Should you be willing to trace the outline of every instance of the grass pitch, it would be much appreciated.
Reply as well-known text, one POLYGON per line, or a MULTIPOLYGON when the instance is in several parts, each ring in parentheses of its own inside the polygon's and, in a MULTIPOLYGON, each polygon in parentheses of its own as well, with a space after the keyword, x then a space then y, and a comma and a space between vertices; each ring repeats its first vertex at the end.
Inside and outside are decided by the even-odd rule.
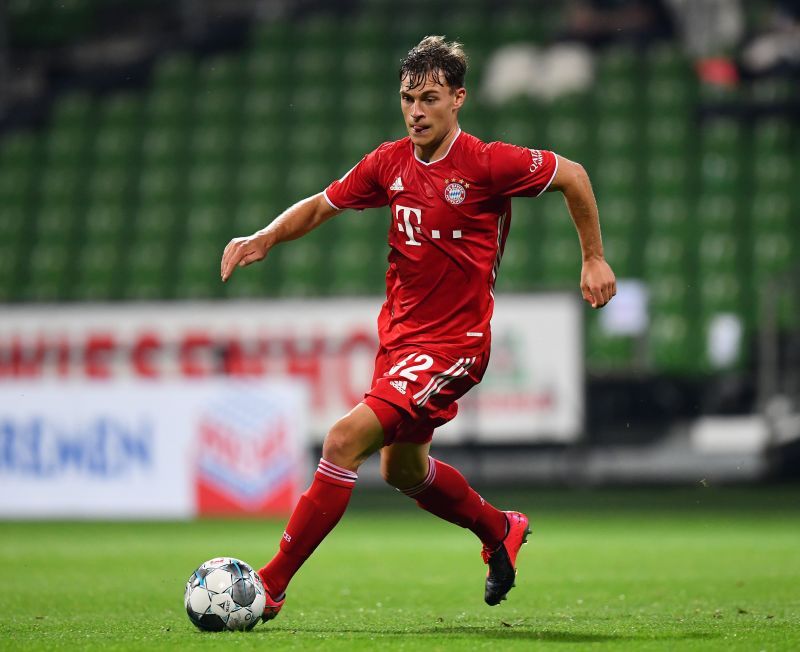
POLYGON ((345 518, 294 580, 282 615, 248 633, 201 634, 189 623, 182 606, 183 583, 198 564, 216 555, 233 555, 258 566, 271 556, 283 528, 283 522, 211 521, 180 523, 0 523, 0 554, 5 578, 0 596, 0 650, 216 649, 435 650, 515 649, 732 650, 800 650, 800 488, 740 489, 699 488, 678 490, 554 491, 486 496, 501 507, 526 510, 535 532, 520 555, 518 585, 502 605, 490 609, 482 602, 484 568, 479 555, 480 546, 470 533, 434 519, 391 490, 370 495, 358 492, 345 518))

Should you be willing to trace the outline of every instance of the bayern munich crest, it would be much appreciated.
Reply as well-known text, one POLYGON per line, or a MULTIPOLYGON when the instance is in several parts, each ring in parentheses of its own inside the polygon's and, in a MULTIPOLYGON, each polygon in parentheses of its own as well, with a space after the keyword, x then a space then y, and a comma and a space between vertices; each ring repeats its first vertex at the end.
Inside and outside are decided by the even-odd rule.
POLYGON ((445 179, 445 184, 446 184, 444 192, 445 199, 451 204, 458 205, 464 201, 466 197, 466 191, 469 187, 469 184, 463 179, 457 179, 445 179))

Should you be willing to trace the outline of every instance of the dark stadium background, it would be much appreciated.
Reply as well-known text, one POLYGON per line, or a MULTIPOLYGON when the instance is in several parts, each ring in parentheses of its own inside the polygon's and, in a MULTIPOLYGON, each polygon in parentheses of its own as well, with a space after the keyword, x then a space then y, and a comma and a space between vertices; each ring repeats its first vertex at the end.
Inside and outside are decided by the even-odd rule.
MULTIPOLYGON (((304 239, 283 245, 264 264, 238 271, 227 285, 219 282, 219 258, 227 240, 262 227, 288 204, 321 190, 381 142, 404 136, 395 73, 402 55, 428 33, 463 41, 471 62, 461 126, 481 138, 553 150, 585 165, 597 196, 607 258, 625 287, 612 318, 582 306, 585 405, 579 437, 571 444, 466 437, 433 448, 494 498, 538 503, 549 513, 684 512, 703 501, 726 518, 768 510, 773 499, 796 529, 800 474, 800 72, 800 17, 792 2, 549 1, 447 2, 224 0, 9 0, 0 4, 0 315, 31 314, 31 324, 46 324, 48 310, 189 305, 185 302, 379 297, 383 289, 385 221, 333 220, 304 239), (519 69, 497 57, 508 45, 521 45, 515 56, 539 66, 539 83, 519 84, 519 69), (503 77, 517 92, 501 98, 503 77)), ((514 222, 498 280, 497 296, 578 293, 580 258, 577 239, 560 195, 514 202, 514 222)), ((0 403, 11 407, 29 355, 5 335, 0 344, 0 403)), ((407 507, 381 485, 375 464, 366 465, 353 505, 356 512, 407 507)), ((14 472, 6 455, 0 483, 10 482, 14 472)), ((221 374, 230 351, 215 350, 221 374)), ((179 354, 167 345, 158 354, 173 359, 179 354)))

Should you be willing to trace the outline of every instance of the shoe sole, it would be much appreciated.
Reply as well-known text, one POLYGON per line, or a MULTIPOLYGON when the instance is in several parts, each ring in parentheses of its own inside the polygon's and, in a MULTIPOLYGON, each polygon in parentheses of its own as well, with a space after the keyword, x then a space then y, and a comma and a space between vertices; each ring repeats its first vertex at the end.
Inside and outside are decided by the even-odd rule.
MULTIPOLYGON (((520 547, 528 543, 528 538, 532 531, 530 527, 528 527, 525 532, 523 536, 522 542, 520 547)), ((504 594, 499 598, 498 602, 494 604, 488 606, 497 606, 501 602, 507 600, 508 592, 504 594)), ((511 584, 511 588, 515 588, 516 582, 511 584)), ((515 567, 515 576, 517 571, 515 567)))

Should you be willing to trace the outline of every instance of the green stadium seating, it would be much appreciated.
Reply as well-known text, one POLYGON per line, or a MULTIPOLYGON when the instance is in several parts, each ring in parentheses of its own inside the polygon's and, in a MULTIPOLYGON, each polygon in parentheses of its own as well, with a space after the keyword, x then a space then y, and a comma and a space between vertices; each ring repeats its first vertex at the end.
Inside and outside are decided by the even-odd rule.
POLYGON ((667 236, 688 237, 693 231, 696 221, 685 196, 679 198, 667 192, 667 194, 654 194, 649 197, 646 210, 646 218, 652 235, 667 236))
POLYGON ((127 248, 126 265, 122 294, 125 299, 132 300, 151 300, 171 297, 174 281, 174 271, 172 262, 173 250, 169 243, 158 237, 144 235, 131 241, 127 248))
POLYGON ((688 246, 683 236, 671 235, 652 234, 645 242, 644 255, 647 265, 646 275, 653 277, 662 274, 684 274, 688 273, 689 255, 688 246))
POLYGON ((612 335, 605 332, 601 325, 598 313, 592 312, 587 319, 586 326, 586 352, 587 360, 595 370, 600 371, 618 370, 629 366, 634 361, 636 345, 634 338, 628 336, 612 335))
POLYGON ((699 285, 701 305, 703 314, 730 313, 735 313, 739 314, 743 312, 745 296, 745 290, 736 272, 722 272, 710 270, 700 275, 699 285))
POLYGON ((678 313, 665 313, 652 320, 649 332, 649 351, 652 364, 663 372, 684 374, 688 371, 698 371, 697 367, 698 353, 701 349, 702 337, 697 328, 691 320, 682 314, 678 313))
POLYGON ((735 272, 740 263, 739 252, 739 241, 732 233, 709 232, 703 234, 699 242, 698 261, 701 270, 705 270, 721 272, 735 272))
POLYGON ((653 115, 647 122, 645 132, 646 142, 649 152, 658 156, 671 156, 683 159, 690 144, 690 136, 692 132, 689 122, 680 113, 668 112, 670 113, 653 115))
POLYGON ((650 313, 656 317, 662 314, 684 314, 689 311, 691 303, 691 288, 688 281, 683 274, 676 272, 656 275, 648 281, 649 301, 650 313))
MULTIPOLYGON (((757 327, 757 296, 770 280, 789 273, 800 250, 800 230, 794 227, 800 206, 798 127, 790 118, 765 110, 751 120, 697 110, 700 103, 748 101, 755 110, 792 101, 797 88, 777 77, 758 80, 731 91, 712 91, 698 83, 690 61, 676 44, 655 44, 639 50, 617 45, 597 51, 596 84, 587 91, 546 102, 520 97, 502 106, 487 105, 478 91, 482 64, 495 47, 519 41, 546 44, 564 9, 556 4, 531 7, 516 0, 493 7, 469 0, 455 6, 427 5, 425 29, 413 11, 386 0, 365 0, 345 16, 311 9, 300 18, 278 17, 253 26, 250 43, 240 50, 214 54, 172 53, 156 61, 148 88, 103 94, 71 92, 56 99, 47 126, 0 135, 0 300, 96 300, 373 294, 382 292, 390 217, 387 210, 342 215, 306 238, 270 252, 270 264, 239 270, 228 285, 221 285, 217 271, 222 249, 231 238, 261 229, 289 204, 322 189, 382 142, 404 136, 397 94, 397 63, 406 50, 428 32, 463 38, 472 60, 470 101, 462 113, 462 126, 482 138, 552 149, 587 166, 598 198, 606 253, 619 277, 642 278, 649 284, 652 325, 646 351, 651 368, 676 373, 703 373, 711 369, 704 357, 706 330, 713 315, 729 311, 742 317, 748 333, 757 327), (19 254, 28 246, 37 247, 36 259, 19 254)), ((498 291, 529 291, 542 288, 577 289, 581 256, 574 227, 557 192, 538 199, 514 201, 514 223, 498 281, 498 291)), ((590 367, 612 369, 639 364, 641 353, 632 339, 608 336, 592 313, 586 329, 590 367)), ((34 25, 30 17, 61 17, 64 23, 42 28, 42 40, 69 33, 71 20, 96 0, 71 0, 63 7, 35 0, 10 4, 12 25, 34 25)), ((797 323, 797 305, 781 303, 781 324, 797 323)))
POLYGON ((540 282, 539 274, 536 273, 535 257, 532 253, 530 244, 518 232, 510 235, 506 245, 501 264, 497 281, 497 287, 499 291, 509 291, 516 292, 529 291, 540 282))
POLYGON ((661 196, 682 196, 688 193, 690 178, 690 171, 683 157, 678 155, 670 154, 651 156, 645 169, 648 189, 661 196))
POLYGON ((698 197, 696 212, 698 225, 703 232, 728 233, 735 234, 739 225, 738 216, 738 205, 733 195, 725 194, 705 194, 698 197))
POLYGON ((43 240, 35 245, 36 256, 30 257, 28 272, 28 283, 25 294, 39 301, 57 301, 63 299, 68 282, 67 270, 70 264, 70 252, 65 243, 55 240, 43 240))

